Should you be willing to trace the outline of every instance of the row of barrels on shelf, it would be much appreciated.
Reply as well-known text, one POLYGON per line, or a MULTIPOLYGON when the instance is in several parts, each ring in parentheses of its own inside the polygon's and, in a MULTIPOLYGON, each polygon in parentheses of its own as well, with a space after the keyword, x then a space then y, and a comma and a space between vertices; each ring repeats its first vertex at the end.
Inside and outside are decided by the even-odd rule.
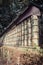
POLYGON ((3 43, 4 43, 4 45, 19 46, 25 46, 38 45, 39 35, 39 29, 38 24, 39 20, 38 22, 38 17, 35 15, 32 16, 26 20, 22 22, 21 23, 21 24, 16 25, 14 28, 9 31, 6 35, 3 43))

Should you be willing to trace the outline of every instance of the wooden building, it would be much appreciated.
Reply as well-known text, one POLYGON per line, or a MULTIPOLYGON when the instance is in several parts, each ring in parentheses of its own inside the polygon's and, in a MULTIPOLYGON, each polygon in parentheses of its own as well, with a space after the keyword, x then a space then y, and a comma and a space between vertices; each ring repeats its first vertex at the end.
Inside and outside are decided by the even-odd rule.
POLYGON ((5 34, 2 36, 3 42, 4 45, 9 46, 15 46, 13 47, 17 46, 18 48, 18 46, 23 47, 32 46, 36 45, 37 46, 39 42, 39 30, 38 23, 39 21, 37 16, 35 15, 34 14, 31 18, 31 21, 30 18, 28 18, 19 24, 16 25, 11 28, 10 31, 9 31, 5 34))
MULTIPOLYGON (((33 8, 32 11, 31 10, 30 11, 28 11, 29 13, 27 13, 27 15, 23 15, 23 17, 22 17, 23 20, 21 22, 17 21, 17 23, 15 24, 14 25, 12 24, 12 28, 8 31, 0 38, 0 42, 2 45, 5 45, 5 46, 14 46, 14 47, 29 47, 29 46, 32 46, 33 47, 33 46, 38 46, 39 45, 39 32, 40 30, 39 29, 40 29, 40 26, 39 23, 40 23, 39 18, 40 17, 41 13, 39 12, 39 10, 37 10, 34 12, 33 8), (36 13, 36 12, 38 12, 36 13), (26 16, 26 17, 25 17, 26 16), (24 18, 24 19, 23 18, 24 18)), ((7 4, 11 4, 9 2, 7 3, 7 0, 6 1, 7 4)), ((12 10, 12 11, 15 11, 15 10, 12 10)), ((4 23, 6 23, 7 24, 6 21, 4 23)), ((6 29, 5 27, 4 29, 6 29)), ((4 2, 3 3, 5 4, 4 2)), ((36 8, 37 9, 37 8, 36 8)), ((19 12, 20 13, 20 12, 19 12)), ((25 12, 26 13, 26 12, 25 12)), ((23 13, 22 13, 23 14, 23 13)), ((18 15, 18 14, 17 14, 18 15)), ((11 16, 11 15, 10 15, 11 16)), ((9 22, 9 21, 8 21, 9 22)))

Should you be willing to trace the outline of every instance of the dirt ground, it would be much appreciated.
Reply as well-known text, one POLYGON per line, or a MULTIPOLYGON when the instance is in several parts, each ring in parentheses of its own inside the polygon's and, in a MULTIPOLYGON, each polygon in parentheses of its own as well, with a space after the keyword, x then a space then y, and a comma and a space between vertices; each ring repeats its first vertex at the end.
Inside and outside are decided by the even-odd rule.
POLYGON ((0 56, 0 65, 43 65, 43 54, 39 53, 39 51, 32 49, 28 49, 24 48, 26 49, 22 48, 17 48, 11 47, 13 48, 9 47, 11 48, 7 47, 5 47, 1 48, 1 49, 0 53, 1 51, 0 56))

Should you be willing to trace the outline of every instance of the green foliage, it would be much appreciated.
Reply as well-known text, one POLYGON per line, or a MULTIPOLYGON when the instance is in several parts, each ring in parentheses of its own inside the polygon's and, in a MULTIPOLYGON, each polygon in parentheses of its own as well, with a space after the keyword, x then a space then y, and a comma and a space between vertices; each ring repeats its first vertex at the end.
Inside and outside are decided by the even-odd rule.
POLYGON ((39 52, 42 57, 43 55, 43 49, 40 49, 39 52))

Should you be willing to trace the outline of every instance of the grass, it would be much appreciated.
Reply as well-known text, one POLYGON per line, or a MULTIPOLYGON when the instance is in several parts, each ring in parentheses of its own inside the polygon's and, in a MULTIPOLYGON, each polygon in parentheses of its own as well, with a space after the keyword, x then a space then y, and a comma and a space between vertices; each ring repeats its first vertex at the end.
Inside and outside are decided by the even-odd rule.
POLYGON ((38 47, 36 48, 36 47, 33 47, 33 48, 30 47, 30 48, 29 47, 20 47, 18 48, 18 47, 9 47, 9 46, 4 46, 0 48, 2 49, 2 51, 1 54, 3 55, 2 58, 3 60, 2 60, 2 63, 4 63, 4 64, 1 65, 6 65, 6 63, 4 63, 5 61, 8 62, 8 65, 16 65, 19 62, 17 61, 18 57, 21 57, 20 59, 21 59, 21 63, 22 63, 22 65, 25 65, 25 63, 27 63, 26 65, 29 65, 28 62, 30 62, 30 65, 35 65, 34 63, 37 61, 37 65, 40 65, 40 64, 38 64, 38 61, 39 61, 39 63, 43 64, 43 62, 42 62, 43 60, 41 60, 43 58, 43 49, 40 48, 40 47, 38 47), (9 64, 10 62, 11 64, 9 64), (26 56, 24 57, 24 56, 26 56), (37 60, 37 59, 39 59, 37 60), (34 61, 34 60, 36 60, 34 61), (26 61, 28 61, 26 62, 26 61), (22 55, 23 55, 23 56, 22 55), (25 59, 24 59, 25 58, 25 59), (16 64, 15 63, 16 63, 16 64))

